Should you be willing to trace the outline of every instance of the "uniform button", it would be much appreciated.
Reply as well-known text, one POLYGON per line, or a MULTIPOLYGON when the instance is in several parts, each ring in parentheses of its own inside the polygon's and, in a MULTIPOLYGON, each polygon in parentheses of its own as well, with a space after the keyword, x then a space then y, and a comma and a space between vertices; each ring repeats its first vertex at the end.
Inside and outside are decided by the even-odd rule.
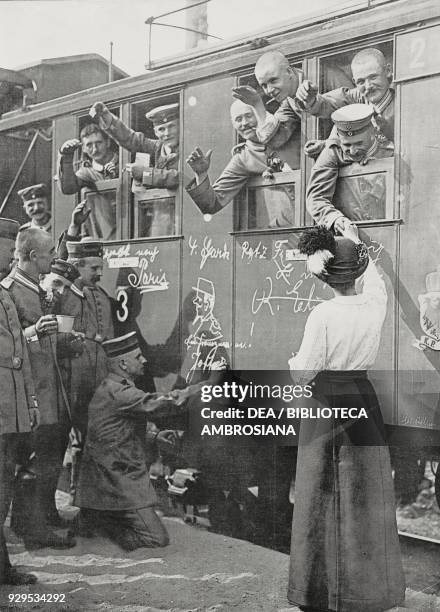
POLYGON ((96 342, 102 342, 103 340, 103 338, 101 334, 96 334, 94 339, 95 339, 96 342))
POLYGON ((22 359, 18 357, 14 357, 12 361, 13 368, 16 369, 20 369, 22 364, 22 359))

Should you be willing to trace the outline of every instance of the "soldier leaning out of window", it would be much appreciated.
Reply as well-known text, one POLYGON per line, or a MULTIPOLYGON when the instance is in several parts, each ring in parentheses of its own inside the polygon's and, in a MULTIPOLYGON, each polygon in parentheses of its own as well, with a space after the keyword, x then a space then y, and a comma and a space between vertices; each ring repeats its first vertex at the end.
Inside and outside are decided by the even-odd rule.
POLYGON ((150 157, 149 166, 137 163, 127 165, 127 170, 131 172, 133 178, 141 182, 146 188, 160 188, 177 189, 179 182, 178 166, 179 162, 179 107, 177 103, 158 107, 146 113, 146 118, 152 122, 156 139, 149 138, 142 132, 137 132, 128 127, 101 102, 95 102, 90 111, 91 116, 97 118, 101 129, 121 146, 133 153, 148 153, 150 157))

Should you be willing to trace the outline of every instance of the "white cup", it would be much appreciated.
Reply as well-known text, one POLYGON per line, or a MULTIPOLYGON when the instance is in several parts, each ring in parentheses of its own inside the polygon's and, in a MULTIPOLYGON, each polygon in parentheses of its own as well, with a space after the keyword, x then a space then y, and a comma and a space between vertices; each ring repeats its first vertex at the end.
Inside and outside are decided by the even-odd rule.
POLYGON ((58 332, 66 333, 70 333, 73 331, 73 327, 75 318, 74 316, 64 315, 56 315, 56 317, 58 324, 58 332))

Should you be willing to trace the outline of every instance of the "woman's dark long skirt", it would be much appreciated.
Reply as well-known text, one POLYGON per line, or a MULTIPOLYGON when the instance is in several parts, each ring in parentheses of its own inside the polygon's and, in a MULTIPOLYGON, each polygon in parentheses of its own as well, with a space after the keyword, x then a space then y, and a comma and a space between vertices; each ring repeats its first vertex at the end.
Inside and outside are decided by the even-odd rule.
POLYGON ((322 407, 364 407, 369 419, 359 419, 348 423, 334 418, 328 419, 304 420, 301 424, 295 490, 288 597, 289 601, 297 605, 341 612, 377 612, 389 609, 403 601, 405 588, 395 516, 395 503, 389 453, 384 441, 384 426, 375 392, 365 372, 322 372, 314 379, 314 396, 322 407))

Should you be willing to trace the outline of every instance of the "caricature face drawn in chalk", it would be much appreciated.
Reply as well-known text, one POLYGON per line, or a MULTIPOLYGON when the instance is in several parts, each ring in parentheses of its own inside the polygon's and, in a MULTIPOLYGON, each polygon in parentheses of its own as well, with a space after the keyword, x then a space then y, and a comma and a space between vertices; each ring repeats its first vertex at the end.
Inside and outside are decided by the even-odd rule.
POLYGON ((207 279, 199 277, 197 283, 197 287, 193 288, 196 293, 193 302, 196 308, 196 315, 193 324, 194 328, 193 335, 196 336, 201 332, 209 330, 209 338, 211 341, 219 339, 223 336, 220 325, 213 312, 215 304, 215 289, 213 283, 207 279))

